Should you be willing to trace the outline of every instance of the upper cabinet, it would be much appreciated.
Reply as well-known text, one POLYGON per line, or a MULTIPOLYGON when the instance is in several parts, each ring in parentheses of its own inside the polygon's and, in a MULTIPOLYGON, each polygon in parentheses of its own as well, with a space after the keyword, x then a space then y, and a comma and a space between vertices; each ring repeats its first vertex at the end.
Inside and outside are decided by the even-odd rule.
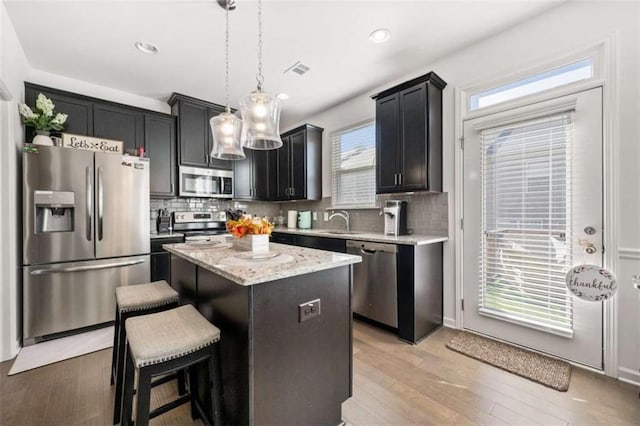
MULTIPOLYGON (((39 92, 51 99, 55 106, 55 112, 67 114, 68 116, 65 126, 64 132, 82 135, 93 136, 93 102, 81 96, 29 83, 25 83, 25 103, 31 107, 34 106, 39 92)), ((35 134, 31 127, 26 127, 26 142, 31 142, 35 134)))
POLYGON ((417 191, 442 191, 442 91, 447 84, 434 73, 430 73, 384 91, 372 97, 376 102, 376 193, 385 193, 417 191))
POLYGON ((173 115, 177 116, 177 122, 178 164, 199 167, 206 167, 231 170, 233 166, 231 161, 221 160, 211 158, 210 154, 213 141, 209 123, 209 119, 223 112, 225 107, 198 99, 175 93, 169 99, 173 115))
POLYGON ((145 151, 150 159, 150 190, 151 196, 167 198, 176 196, 175 187, 177 162, 176 161, 176 134, 175 117, 158 114, 145 114, 144 119, 144 135, 145 139, 144 143, 145 151))
POLYGON ((268 201, 275 200, 277 192, 277 150, 258 150, 244 149, 246 157, 244 160, 234 161, 234 198, 238 199, 268 201))
MULTIPOLYGON (((137 147, 144 147, 150 162, 150 196, 155 197, 175 197, 176 157, 176 132, 175 117, 168 115, 60 90, 41 86, 25 82, 25 100, 28 105, 33 106, 40 92, 52 100, 55 106, 55 111, 69 115, 63 132, 111 139, 123 141, 124 150, 131 150, 137 147)), ((26 140, 31 141, 33 137, 32 129, 27 127, 26 140)))
POLYGON ((322 196, 322 137, 323 129, 309 124, 305 124, 282 135, 283 146, 277 150, 277 189, 274 200, 319 200, 322 196))
POLYGON ((93 109, 94 125, 94 129, 93 136, 123 141, 124 150, 134 149, 139 146, 144 146, 144 113, 138 110, 129 107, 115 106, 110 104, 94 103, 93 109))

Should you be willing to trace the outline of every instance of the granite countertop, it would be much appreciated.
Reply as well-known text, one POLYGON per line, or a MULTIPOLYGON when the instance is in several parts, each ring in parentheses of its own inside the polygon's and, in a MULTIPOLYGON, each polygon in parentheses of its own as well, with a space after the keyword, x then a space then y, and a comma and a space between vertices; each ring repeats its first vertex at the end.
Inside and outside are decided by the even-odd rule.
POLYGON ((151 233, 150 235, 150 239, 154 239, 173 238, 177 238, 184 237, 184 234, 180 233, 173 232, 171 233, 151 233))
POLYGON ((352 231, 348 233, 339 230, 317 229, 302 229, 281 227, 277 227, 272 231, 276 232, 303 235, 323 237, 337 238, 349 240, 367 241, 384 243, 388 243, 408 245, 422 245, 448 241, 448 237, 444 236, 417 234, 398 236, 391 236, 380 233, 360 231, 352 231))
POLYGON ((278 256, 271 259, 261 260, 248 260, 240 259, 238 255, 251 252, 244 252, 233 249, 230 243, 221 243, 219 247, 202 248, 186 243, 179 244, 166 244, 162 247, 171 253, 232 281, 240 285, 247 286, 280 279, 358 263, 363 260, 359 256, 280 244, 270 243, 270 252, 279 252, 278 256))

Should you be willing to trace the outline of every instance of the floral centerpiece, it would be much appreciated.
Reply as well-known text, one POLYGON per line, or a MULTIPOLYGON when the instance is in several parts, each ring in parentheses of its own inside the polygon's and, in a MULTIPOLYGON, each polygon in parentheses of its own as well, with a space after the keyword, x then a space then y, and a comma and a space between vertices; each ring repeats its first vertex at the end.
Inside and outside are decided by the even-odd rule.
POLYGON ((269 237, 273 229, 274 225, 265 218, 243 216, 236 219, 231 219, 226 222, 227 231, 235 237, 234 242, 234 248, 241 250, 249 250, 255 253, 265 253, 269 251, 269 237))
POLYGON ((54 111, 55 106, 52 101, 41 93, 37 96, 35 111, 26 104, 19 104, 18 108, 23 124, 34 128, 37 135, 34 139, 34 144, 53 145, 49 135, 51 130, 60 131, 64 129, 64 124, 68 118, 67 114, 57 113, 57 115, 54 111))

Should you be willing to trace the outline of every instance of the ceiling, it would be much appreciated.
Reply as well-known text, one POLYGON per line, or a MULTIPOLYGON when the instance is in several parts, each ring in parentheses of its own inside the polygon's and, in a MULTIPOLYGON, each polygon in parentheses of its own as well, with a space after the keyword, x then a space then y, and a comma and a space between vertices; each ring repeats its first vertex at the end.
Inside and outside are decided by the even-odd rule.
MULTIPOLYGON (((512 1, 287 1, 263 0, 265 90, 271 93, 285 92, 291 97, 283 103, 282 128, 346 100, 423 69, 435 60, 525 20, 559 4, 558 0, 512 1), (390 28, 392 35, 388 42, 376 45, 368 40, 369 32, 380 27, 390 28), (298 60, 311 68, 304 76, 283 72, 298 60)), ((224 104, 224 10, 213 0, 189 1, 47 1, 3 0, 31 66, 38 69, 156 99, 167 100, 173 91, 224 104), (159 49, 158 55, 143 54, 133 47, 137 40, 154 43, 159 49)), ((237 10, 231 12, 231 106, 237 107, 239 98, 254 89, 257 63, 257 2, 237 0, 237 10)))

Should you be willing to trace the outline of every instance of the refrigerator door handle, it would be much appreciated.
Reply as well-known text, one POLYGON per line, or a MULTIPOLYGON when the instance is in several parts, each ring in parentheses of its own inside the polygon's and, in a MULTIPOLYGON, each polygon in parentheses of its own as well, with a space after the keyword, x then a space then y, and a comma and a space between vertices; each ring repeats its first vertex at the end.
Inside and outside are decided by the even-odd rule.
POLYGON ((104 264, 84 266, 68 267, 48 269, 37 269, 30 272, 30 275, 43 275, 55 273, 63 273, 78 272, 95 270, 130 266, 146 262, 144 259, 138 259, 134 260, 122 262, 116 262, 104 264))
POLYGON ((92 179, 93 179, 91 167, 87 166, 85 172, 86 170, 86 239, 91 242, 92 236, 92 222, 93 200, 93 196, 92 179))
POLYGON ((97 211, 98 217, 98 223, 97 227, 98 237, 98 241, 101 241, 103 238, 103 203, 104 197, 103 178, 103 174, 102 167, 99 166, 97 176, 97 186, 98 186, 97 190, 98 194, 97 206, 98 212, 97 211))

